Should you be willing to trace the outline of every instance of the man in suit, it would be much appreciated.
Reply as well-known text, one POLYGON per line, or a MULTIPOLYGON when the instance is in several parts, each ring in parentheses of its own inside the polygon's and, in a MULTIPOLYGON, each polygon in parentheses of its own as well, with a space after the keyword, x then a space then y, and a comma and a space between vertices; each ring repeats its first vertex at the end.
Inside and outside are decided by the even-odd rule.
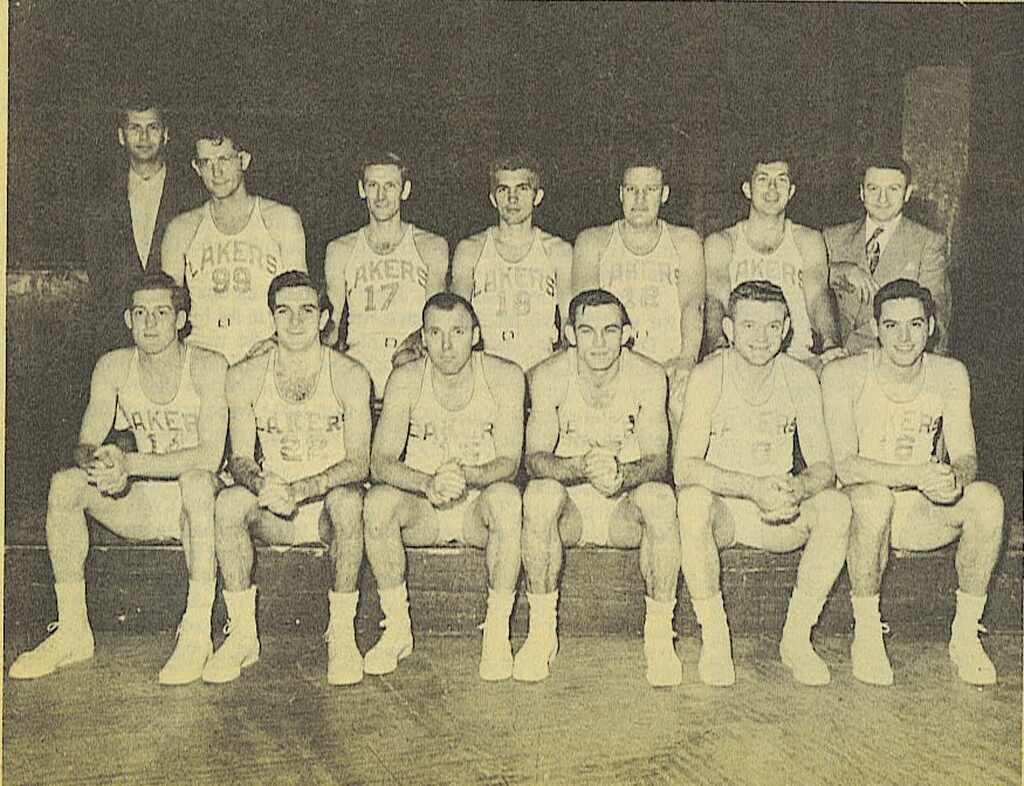
POLYGON ((97 349, 103 351, 128 344, 130 338, 119 318, 133 279, 146 272, 160 272, 160 250, 164 229, 173 217, 198 202, 198 195, 191 180, 166 165, 165 154, 169 136, 163 109, 147 96, 141 96, 127 101, 118 112, 117 139, 127 158, 128 167, 119 167, 95 203, 96 212, 90 215, 83 231, 93 242, 86 264, 92 288, 96 317, 97 349))
POLYGON ((867 214, 857 221, 824 229, 824 235, 829 261, 829 280, 838 304, 840 333, 845 347, 852 352, 877 345, 872 310, 872 299, 879 288, 898 278, 908 278, 931 290, 935 302, 937 327, 933 350, 946 355, 949 344, 949 327, 952 308, 945 237, 903 216, 903 209, 914 191, 910 166, 899 156, 875 155, 865 160, 860 195, 867 214))

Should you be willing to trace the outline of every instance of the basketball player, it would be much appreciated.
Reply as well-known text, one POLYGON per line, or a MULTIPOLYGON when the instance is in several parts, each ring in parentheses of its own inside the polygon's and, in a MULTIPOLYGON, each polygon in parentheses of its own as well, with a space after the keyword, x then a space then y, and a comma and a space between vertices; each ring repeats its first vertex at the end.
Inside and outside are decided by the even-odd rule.
POLYGON ((187 285, 192 301, 190 344, 221 352, 231 364, 238 362, 257 343, 271 336, 274 326, 265 307, 267 288, 275 275, 292 269, 306 270, 305 237, 299 214, 290 207, 247 192, 244 175, 251 162, 251 154, 242 148, 236 131, 225 127, 210 127, 198 133, 192 165, 210 195, 206 203, 175 218, 166 229, 162 251, 162 267, 177 283, 187 285))
POLYGON ((523 499, 523 551, 530 611, 529 636, 515 657, 513 677, 526 681, 544 680, 558 648, 556 612, 563 547, 593 545, 640 549, 641 568, 646 588, 644 643, 648 682, 656 687, 680 684, 682 668, 674 650, 672 624, 679 567, 679 544, 673 489, 662 481, 667 471, 668 426, 665 408, 666 378, 660 365, 624 347, 630 336, 630 319, 618 297, 604 290, 586 290, 574 296, 568 310, 567 336, 571 345, 534 368, 530 374, 531 411, 527 427, 526 460, 530 478, 523 499))
POLYGON ((513 669, 508 625, 520 568, 521 494, 512 481, 520 466, 523 431, 524 378, 516 364, 476 350, 480 341, 479 323, 471 305, 457 294, 439 293, 427 300, 422 313, 422 338, 426 357, 397 367, 391 375, 374 436, 371 469, 374 485, 367 494, 364 508, 366 553, 379 588, 385 632, 363 660, 367 674, 387 674, 414 649, 405 579, 406 558, 403 546, 432 546, 457 541, 486 550, 488 599, 479 672, 482 679, 492 681, 510 678, 513 669))
POLYGON ((789 163, 784 158, 768 155, 755 162, 748 178, 742 185, 742 192, 749 202, 748 217, 732 226, 708 236, 706 243, 708 306, 706 347, 709 352, 726 344, 721 328, 730 292, 741 283, 752 280, 768 280, 781 288, 786 297, 793 335, 787 350, 790 355, 809 364, 817 372, 824 363, 843 355, 830 300, 825 244, 819 231, 794 223, 786 218, 786 209, 796 190, 792 181, 789 163))
POLYGON ((382 397, 392 366, 392 358, 403 341, 419 329, 421 311, 427 298, 444 289, 449 259, 447 242, 439 236, 402 221, 401 206, 409 197, 412 186, 405 163, 391 152, 365 159, 359 170, 358 194, 366 202, 369 218, 367 225, 328 244, 325 260, 325 279, 335 317, 334 326, 327 336, 331 346, 338 340, 338 327, 344 306, 348 306, 347 354, 361 362, 370 373, 375 397, 382 397))
POLYGON ((102 356, 96 364, 72 468, 58 471, 51 480, 46 519, 47 543, 55 580, 58 614, 55 632, 36 648, 19 656, 10 669, 12 679, 33 679, 93 656, 94 641, 86 610, 84 568, 89 546, 85 513, 119 536, 134 540, 181 539, 189 576, 187 600, 174 652, 159 674, 159 682, 170 686, 197 680, 212 650, 210 628, 215 582, 213 501, 217 486, 214 474, 222 457, 227 420, 225 397, 225 361, 221 355, 183 344, 177 337, 188 316, 187 293, 165 274, 155 273, 136 279, 124 317, 135 347, 117 349, 102 356), (115 410, 133 432, 138 451, 125 453, 115 445, 100 445, 114 421, 115 410))
POLYGON ((626 163, 618 193, 624 217, 610 225, 585 229, 577 238, 573 251, 572 286, 574 293, 599 287, 615 294, 630 312, 635 351, 648 356, 663 366, 669 380, 670 406, 673 422, 677 421, 687 377, 696 362, 701 345, 705 291, 704 251, 699 235, 691 229, 671 225, 659 219, 660 207, 667 202, 670 190, 665 178, 665 166, 654 159, 640 157, 626 163))
POLYGON ((1003 500, 998 488, 977 478, 977 462, 967 369, 959 361, 924 351, 935 326, 935 304, 928 289, 909 279, 896 279, 877 290, 873 303, 879 347, 829 366, 823 376, 825 410, 841 482, 852 503, 853 523, 847 562, 855 621, 855 634, 851 652, 854 677, 875 685, 892 685, 893 675, 882 638, 885 628, 879 616, 879 589, 891 546, 908 551, 934 550, 959 538, 955 560, 959 583, 948 651, 962 681, 975 685, 994 684, 997 675, 978 638, 989 583, 1002 540, 1003 500), (937 456, 936 443, 941 431, 951 463, 942 463, 937 456))
POLYGON ((328 644, 328 682, 333 685, 358 683, 362 678, 362 660, 355 643, 353 623, 358 598, 357 579, 362 557, 362 487, 368 471, 370 427, 368 375, 359 363, 320 343, 320 333, 330 317, 326 299, 305 271, 288 271, 273 278, 266 297, 275 328, 276 348, 235 365, 227 375, 231 455, 229 470, 236 483, 219 494, 216 505, 217 555, 223 578, 223 594, 229 617, 229 635, 202 672, 205 682, 222 683, 237 679, 242 668, 256 662, 260 653, 255 614, 256 586, 251 583, 253 560, 252 534, 272 545, 292 545, 322 541, 329 543, 334 567, 334 589, 329 594, 330 620, 325 637, 328 644), (261 466, 254 458, 258 441, 263 457, 261 466))
POLYGON ((845 495, 834 489, 834 469, 822 412, 821 392, 814 371, 779 350, 791 324, 783 288, 766 281, 747 281, 737 286, 730 295, 722 327, 731 347, 704 360, 691 375, 675 447, 674 467, 681 538, 681 566, 703 636, 698 668, 700 680, 709 685, 731 685, 735 679, 729 632, 720 589, 720 549, 739 544, 778 553, 804 548, 780 643, 780 656, 798 683, 822 686, 830 681, 829 669, 810 644, 810 632, 845 561, 851 510, 845 495), (796 432, 807 469, 793 474, 793 440, 796 432))
POLYGON ((456 248, 452 264, 452 290, 471 302, 480 319, 485 350, 511 360, 526 370, 550 355, 559 338, 556 313, 563 320, 570 299, 572 250, 569 243, 533 225, 533 213, 544 197, 538 167, 521 153, 492 162, 490 169, 490 201, 498 213, 498 224, 460 242, 456 248))

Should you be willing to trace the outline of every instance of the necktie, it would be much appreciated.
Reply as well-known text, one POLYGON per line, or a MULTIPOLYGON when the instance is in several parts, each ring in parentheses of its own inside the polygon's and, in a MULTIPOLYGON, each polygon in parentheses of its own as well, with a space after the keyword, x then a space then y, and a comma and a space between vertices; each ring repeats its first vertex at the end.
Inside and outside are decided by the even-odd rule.
POLYGON ((879 238, 883 231, 883 227, 876 227, 870 238, 867 242, 865 248, 867 258, 870 272, 873 275, 879 263, 881 250, 879 238))

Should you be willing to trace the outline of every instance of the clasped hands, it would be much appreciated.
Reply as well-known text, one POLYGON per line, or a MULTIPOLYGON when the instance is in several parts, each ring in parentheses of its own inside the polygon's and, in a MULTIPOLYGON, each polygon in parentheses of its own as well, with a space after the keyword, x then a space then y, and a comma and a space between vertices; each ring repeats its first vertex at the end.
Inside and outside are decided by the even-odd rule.
POLYGON ((801 488, 802 482, 799 478, 788 475, 775 475, 757 479, 752 499, 761 511, 761 519, 768 524, 782 524, 790 522, 797 518, 802 497, 801 488))

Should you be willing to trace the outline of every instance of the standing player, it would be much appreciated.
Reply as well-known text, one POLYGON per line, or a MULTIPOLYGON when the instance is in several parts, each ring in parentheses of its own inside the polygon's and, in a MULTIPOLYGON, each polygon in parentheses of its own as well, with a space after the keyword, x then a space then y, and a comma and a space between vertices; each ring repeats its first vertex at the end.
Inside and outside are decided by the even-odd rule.
POLYGON ((600 287, 616 295, 630 311, 635 339, 634 350, 651 358, 663 366, 669 381, 670 405, 673 421, 677 420, 687 376, 696 362, 701 345, 705 291, 704 251, 699 235, 689 228, 674 226, 659 219, 660 207, 668 201, 669 191, 663 164, 648 158, 636 158, 624 167, 619 196, 624 218, 610 225, 585 229, 577 238, 573 251, 572 288, 574 293, 600 287))
POLYGON ((893 674, 882 638, 883 628, 879 614, 879 590, 890 547, 913 551, 933 550, 960 538, 955 559, 959 583, 948 651, 962 681, 981 686, 996 682, 996 671, 978 640, 979 623, 1002 539, 1003 499, 997 487, 977 479, 977 460, 967 370, 960 361, 925 352, 926 344, 935 327, 935 305, 929 290, 908 279, 897 279, 879 288, 873 303, 879 347, 830 366, 823 376, 825 408, 839 476, 853 505, 853 525, 847 562, 855 621, 855 634, 851 652, 854 677, 875 685, 892 685, 893 674), (941 463, 936 453, 936 442, 941 432, 951 463, 941 463))
POLYGON ((85 604, 84 564, 88 553, 87 513, 120 537, 140 540, 181 538, 189 576, 187 601, 176 648, 158 676, 161 684, 184 684, 198 679, 211 651, 210 623, 215 584, 214 537, 214 475, 222 456, 227 419, 225 399, 225 360, 218 354, 184 345, 177 337, 187 318, 187 294, 164 274, 150 274, 135 281, 124 317, 135 346, 106 353, 97 363, 74 457, 76 466, 56 473, 51 481, 46 518, 47 543, 54 575, 58 612, 57 631, 36 648, 19 656, 10 669, 11 678, 28 679, 44 676, 58 668, 93 657, 94 642, 85 604), (129 425, 139 451, 123 453, 116 445, 99 445, 114 422, 115 412, 129 425))
POLYGON ((793 335, 787 352, 819 371, 822 364, 842 355, 831 304, 825 246, 820 232, 786 219, 786 209, 795 192, 789 164, 784 158, 768 155, 755 162, 748 178, 742 185, 743 193, 750 203, 748 217, 732 226, 708 236, 706 243, 708 287, 708 305, 706 345, 709 351, 725 345, 725 338, 721 332, 722 320, 731 290, 745 281, 768 280, 782 289, 787 301, 793 335))
POLYGON ((679 542, 672 488, 662 482, 667 468, 668 425, 665 409, 666 379, 659 365, 623 347, 630 337, 628 314, 617 297, 604 290, 587 290, 576 295, 569 306, 567 332, 571 346, 535 367, 530 374, 531 411, 526 435, 526 462, 531 477, 523 497, 523 551, 530 609, 530 628, 527 640, 516 656, 513 677, 526 681, 544 680, 558 648, 556 612, 563 546, 609 545, 618 548, 639 548, 646 593, 644 644, 648 682, 658 687, 681 683, 681 665, 674 651, 672 624, 679 567, 679 542))
POLYGON ((452 290, 471 302, 480 319, 485 350, 513 361, 526 370, 550 355, 559 338, 555 311, 564 320, 570 296, 572 259, 572 249, 569 243, 533 226, 533 213, 544 197, 537 166, 521 154, 494 161, 490 168, 490 202, 498 212, 498 224, 460 242, 456 248, 452 264, 452 290))
POLYGON ((232 455, 228 466, 236 484, 218 495, 216 507, 217 555, 224 581, 224 598, 230 620, 229 635, 202 672, 205 682, 223 683, 238 678, 241 668, 257 661, 260 652, 255 613, 256 587, 250 583, 253 563, 252 533, 267 543, 292 545, 323 540, 329 543, 334 567, 334 590, 329 593, 330 622, 325 637, 328 643, 328 683, 353 684, 362 680, 362 661, 354 640, 353 620, 358 599, 357 580, 362 557, 362 482, 368 473, 370 436, 369 377, 360 364, 320 343, 320 334, 330 317, 325 298, 305 271, 290 271, 273 278, 266 298, 275 328, 276 346, 267 353, 241 362, 230 370, 227 381, 232 455), (262 466, 254 460, 258 441, 263 457, 262 466))
POLYGON ((162 269, 189 289, 192 301, 190 344, 222 352, 231 365, 242 359, 254 345, 270 336, 275 328, 265 307, 266 293, 272 279, 284 270, 306 270, 304 231, 299 216, 291 207, 248 193, 244 178, 252 157, 241 147, 236 131, 214 126, 198 133, 192 165, 211 197, 204 205, 175 217, 166 230, 162 252, 162 269))
POLYGON ((804 546, 780 644, 780 657, 800 684, 823 685, 830 681, 829 669, 810 644, 810 632, 845 561, 850 521, 850 505, 842 493, 835 490, 832 456, 825 428, 819 384, 813 371, 779 350, 791 323, 783 289, 767 281, 742 282, 730 295, 722 327, 731 347, 704 360, 691 375, 675 447, 674 467, 682 548, 681 566, 703 636, 698 675, 708 685, 731 685, 735 680, 728 626, 720 589, 720 549, 739 544, 776 552, 789 552, 804 546), (795 432, 808 467, 798 474, 792 474, 795 432))
POLYGON ((448 244, 443 238, 401 220, 401 205, 409 196, 412 186, 405 163, 391 152, 364 160, 359 172, 358 194, 367 204, 369 224, 328 244, 325 260, 325 279, 335 318, 327 343, 333 345, 338 339, 338 329, 344 307, 348 307, 347 353, 362 363, 370 373, 376 397, 382 397, 392 366, 392 358, 402 342, 419 328, 422 308, 427 298, 444 289, 448 266, 448 244))
POLYGON ((366 674, 386 674, 396 669, 398 660, 412 653, 413 644, 405 580, 406 559, 403 545, 425 546, 460 541, 485 550, 489 593, 479 670, 482 680, 508 679, 512 672, 509 623, 520 566, 521 502, 519 490, 512 483, 520 464, 523 432, 524 381, 522 371, 509 361, 474 350, 480 340, 479 324, 470 304, 458 295, 440 292, 427 300, 422 313, 424 357, 396 368, 388 384, 374 438, 371 469, 374 483, 365 500, 366 553, 379 588, 385 633, 363 659, 366 674))
POLYGON ((935 351, 945 355, 949 345, 949 330, 952 308, 945 237, 903 215, 904 207, 912 196, 911 168, 898 154, 887 156, 883 154, 867 159, 860 188, 860 197, 866 213, 859 221, 826 228, 823 233, 828 252, 830 281, 838 302, 840 330, 846 347, 853 352, 878 346, 871 312, 873 295, 879 287, 899 277, 915 280, 931 291, 936 307, 935 351))

